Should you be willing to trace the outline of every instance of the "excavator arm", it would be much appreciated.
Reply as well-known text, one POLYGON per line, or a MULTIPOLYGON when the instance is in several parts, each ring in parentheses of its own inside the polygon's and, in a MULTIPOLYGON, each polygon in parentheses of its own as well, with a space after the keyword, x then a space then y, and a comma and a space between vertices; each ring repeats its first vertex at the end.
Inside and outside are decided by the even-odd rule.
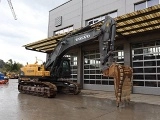
POLYGON ((104 34, 100 36, 99 37, 99 42, 100 54, 101 68, 103 75, 104 76, 108 77, 112 77, 114 80, 114 87, 116 99, 117 105, 118 108, 121 101, 122 102, 128 102, 128 104, 130 100, 130 96, 132 88, 132 75, 133 71, 131 67, 125 65, 121 65, 115 62, 114 59, 114 42, 116 34, 116 27, 114 19, 110 18, 111 19, 105 19, 109 22, 106 22, 106 26, 108 26, 109 27, 102 26, 103 30, 102 28, 104 34))
POLYGON ((103 30, 102 28, 104 34, 100 36, 99 37, 100 58, 101 68, 103 76, 110 77, 112 77, 114 80, 114 87, 116 99, 117 107, 119 107, 119 104, 122 102, 128 102, 128 104, 130 100, 130 96, 132 89, 132 75, 133 71, 132 68, 126 65, 122 65, 115 62, 114 59, 114 42, 116 34, 116 27, 114 19, 110 18, 111 19, 106 19, 106 24, 102 26, 103 30))

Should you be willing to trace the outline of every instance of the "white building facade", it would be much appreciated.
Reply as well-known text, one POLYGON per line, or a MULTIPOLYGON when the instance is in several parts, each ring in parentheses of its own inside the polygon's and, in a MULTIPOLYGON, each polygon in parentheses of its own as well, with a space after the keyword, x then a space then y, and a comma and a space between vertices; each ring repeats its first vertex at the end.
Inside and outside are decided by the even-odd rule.
MULTIPOLYGON (((104 19, 105 15, 108 15, 114 18, 126 14, 160 4, 160 0, 69 0, 69 1, 49 11, 48 38, 56 34, 59 34, 71 31, 97 22, 104 19)), ((133 93, 152 94, 156 95, 160 95, 160 33, 159 35, 160 30, 155 30, 157 31, 152 31, 148 33, 138 34, 128 38, 122 38, 115 41, 115 58, 118 63, 131 66, 134 72, 133 75, 133 93)), ((92 43, 88 46, 84 45, 74 48, 70 51, 69 51, 67 55, 71 59, 72 73, 72 80, 79 83, 83 86, 83 89, 99 90, 110 91, 114 91, 113 82, 113 78, 107 78, 103 77, 100 71, 99 64, 100 66, 100 60, 99 47, 98 43, 92 43)))

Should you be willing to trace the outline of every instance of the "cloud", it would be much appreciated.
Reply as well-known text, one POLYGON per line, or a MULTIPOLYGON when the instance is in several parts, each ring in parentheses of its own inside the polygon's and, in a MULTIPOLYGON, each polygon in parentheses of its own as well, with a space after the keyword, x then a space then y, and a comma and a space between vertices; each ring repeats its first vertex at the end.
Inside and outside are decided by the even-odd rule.
POLYGON ((27 0, 16 0, 12 1, 12 3, 17 19, 18 20, 14 20, 12 13, 8 4, 7 0, 4 0, 0 2, 0 53, 0 59, 4 60, 5 62, 11 59, 14 61, 24 64, 26 64, 26 62, 31 63, 35 62, 36 58, 43 60, 41 61, 45 61, 46 57, 46 54, 38 52, 27 50, 23 47, 22 46, 29 43, 46 38, 48 34, 48 26, 49 10, 50 10, 65 2, 69 1, 67 0, 33 0, 35 1, 27 0))

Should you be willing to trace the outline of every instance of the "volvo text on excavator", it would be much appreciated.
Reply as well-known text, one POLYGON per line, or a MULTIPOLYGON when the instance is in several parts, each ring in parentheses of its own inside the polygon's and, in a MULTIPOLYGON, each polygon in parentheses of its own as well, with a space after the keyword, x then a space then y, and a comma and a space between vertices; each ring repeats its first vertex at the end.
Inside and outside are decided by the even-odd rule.
POLYGON ((79 84, 77 83, 72 82, 68 80, 71 76, 70 62, 68 58, 64 57, 64 56, 71 48, 76 46, 77 45, 81 45, 85 43, 90 41, 97 40, 99 41, 100 59, 100 65, 103 76, 113 77, 114 79, 114 86, 117 105, 118 106, 121 101, 125 101, 129 102, 130 100, 131 89, 132 83, 132 68, 128 66, 124 65, 117 64, 114 60, 114 42, 116 34, 116 23, 114 19, 108 16, 106 16, 104 20, 96 23, 97 24, 89 25, 76 31, 72 31, 63 37, 59 42, 53 51, 50 56, 46 61, 47 62, 39 66, 37 63, 33 64, 28 64, 25 66, 21 68, 20 76, 19 79, 18 90, 23 93, 27 93, 30 94, 43 96, 48 97, 55 97, 58 91, 59 92, 63 92, 67 93, 78 94, 81 92, 81 88, 79 84))

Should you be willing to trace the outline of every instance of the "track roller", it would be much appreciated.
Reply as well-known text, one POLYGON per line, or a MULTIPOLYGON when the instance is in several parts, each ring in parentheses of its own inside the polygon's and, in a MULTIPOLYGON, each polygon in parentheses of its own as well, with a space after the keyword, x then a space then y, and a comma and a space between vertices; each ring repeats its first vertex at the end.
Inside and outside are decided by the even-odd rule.
POLYGON ((80 85, 76 83, 69 81, 57 81, 63 85, 58 86, 57 84, 57 86, 58 92, 67 94, 71 94, 78 95, 81 91, 80 85))

